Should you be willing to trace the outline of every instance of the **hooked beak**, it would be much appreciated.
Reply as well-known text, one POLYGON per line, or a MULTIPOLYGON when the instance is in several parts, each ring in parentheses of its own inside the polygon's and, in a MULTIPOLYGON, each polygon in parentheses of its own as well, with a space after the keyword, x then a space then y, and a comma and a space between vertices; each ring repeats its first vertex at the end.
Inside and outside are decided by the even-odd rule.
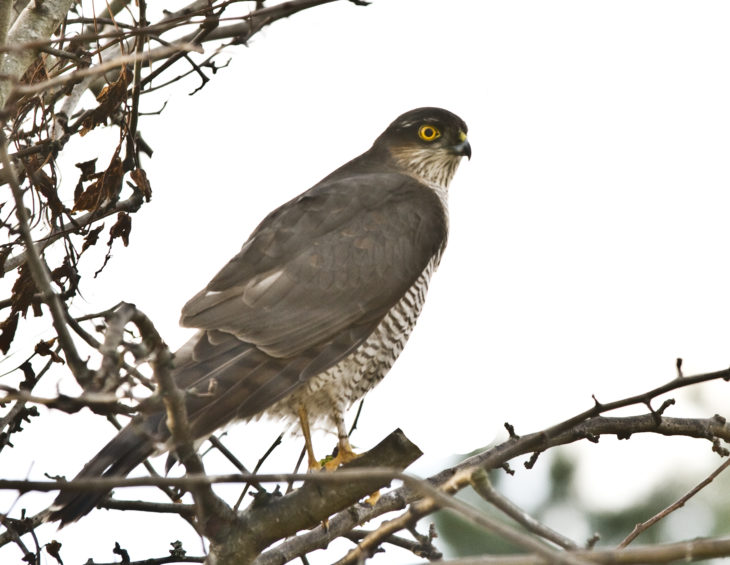
POLYGON ((465 156, 469 159, 471 158, 471 147, 467 139, 466 133, 460 131, 459 134, 460 142, 452 147, 452 150, 456 155, 465 156))

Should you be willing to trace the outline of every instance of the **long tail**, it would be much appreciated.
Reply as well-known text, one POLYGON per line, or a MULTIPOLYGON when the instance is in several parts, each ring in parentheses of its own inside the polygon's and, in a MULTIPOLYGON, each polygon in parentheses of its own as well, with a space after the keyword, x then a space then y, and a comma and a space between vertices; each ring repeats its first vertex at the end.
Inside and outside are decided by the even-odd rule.
MULTIPOLYGON (((149 432, 156 426, 157 422, 147 420, 142 422, 133 422, 128 425, 103 448, 96 456, 87 463, 74 480, 82 480, 86 478, 111 477, 124 477, 135 467, 155 452, 155 448, 149 432)), ((110 490, 61 490, 52 507, 49 519, 53 521, 60 520, 62 526, 77 520, 89 512, 103 500, 108 494, 110 490)))
MULTIPOLYGON (((190 429, 195 438, 205 438, 222 426, 236 419, 246 419, 260 413, 301 384, 306 377, 305 370, 319 372, 318 359, 303 355, 288 359, 273 358, 233 335, 220 332, 199 332, 175 353, 175 366, 173 377, 179 388, 205 394, 190 394, 186 400, 190 429)), ((137 417, 103 448, 82 470, 75 479, 125 476, 170 438, 165 422, 165 411, 161 401, 156 404, 151 399, 145 407, 144 414, 137 417)), ((62 526, 79 519, 90 511, 108 495, 109 490, 62 490, 51 508, 50 520, 60 520, 62 526)), ((335 341, 330 346, 340 358, 350 352, 335 341)))

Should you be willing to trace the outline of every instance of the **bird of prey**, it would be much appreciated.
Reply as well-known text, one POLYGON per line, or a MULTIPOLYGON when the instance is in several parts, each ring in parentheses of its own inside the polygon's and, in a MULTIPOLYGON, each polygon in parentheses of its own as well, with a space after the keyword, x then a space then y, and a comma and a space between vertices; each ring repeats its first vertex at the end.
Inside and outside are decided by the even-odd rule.
MULTIPOLYGON (((182 310, 181 325, 199 330, 175 355, 172 375, 178 387, 185 390, 190 430, 194 438, 203 439, 231 421, 266 415, 300 421, 306 439, 310 422, 327 419, 338 429, 338 451, 341 461, 353 457, 343 418, 345 411, 384 377, 405 345, 423 305, 429 280, 439 263, 447 241, 448 221, 447 192, 462 156, 472 156, 464 120, 441 108, 425 107, 406 112, 390 124, 369 150, 342 166, 302 194, 271 212, 256 228, 240 250, 182 310)), ((155 394, 141 405, 139 414, 86 465, 76 478, 124 476, 153 453, 166 449, 173 451, 162 403, 155 394)), ((54 503, 51 519, 66 524, 90 512, 108 493, 63 490, 54 503)), ((309 446, 310 466, 315 457, 309 446)))

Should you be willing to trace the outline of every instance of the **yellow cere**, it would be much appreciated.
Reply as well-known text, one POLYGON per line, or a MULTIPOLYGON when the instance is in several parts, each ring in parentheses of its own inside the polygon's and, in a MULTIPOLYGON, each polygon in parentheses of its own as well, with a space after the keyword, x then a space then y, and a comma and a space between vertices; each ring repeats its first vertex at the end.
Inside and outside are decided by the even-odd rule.
POLYGON ((467 138, 467 136, 465 132, 460 130, 459 133, 459 141, 462 142, 466 140, 467 138))
POLYGON ((425 141, 432 141, 436 139, 441 136, 441 132, 434 125, 425 124, 421 125, 418 131, 418 134, 421 139, 425 141))

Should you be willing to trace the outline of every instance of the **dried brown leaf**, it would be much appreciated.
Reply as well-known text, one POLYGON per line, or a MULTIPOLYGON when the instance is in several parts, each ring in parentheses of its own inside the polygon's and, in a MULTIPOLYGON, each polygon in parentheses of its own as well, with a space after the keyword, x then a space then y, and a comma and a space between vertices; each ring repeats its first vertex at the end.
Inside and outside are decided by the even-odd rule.
POLYGON ((0 248, 0 278, 4 277, 5 273, 4 269, 5 263, 11 252, 11 247, 0 248))
POLYGON ((65 209, 58 196, 56 183, 55 179, 48 175, 43 169, 43 165, 47 164, 36 155, 30 155, 24 162, 27 174, 34 186, 46 199, 51 210, 53 217, 59 216, 65 209))
POLYGON ((11 302, 12 310, 20 313, 24 318, 28 308, 34 304, 34 298, 38 290, 34 282, 29 268, 24 264, 19 270, 19 275, 12 288, 11 302))
POLYGON ((54 351, 51 348, 55 341, 55 338, 47 341, 42 340, 37 343, 34 349, 35 353, 36 353, 42 356, 50 356, 54 363, 58 363, 65 364, 63 359, 54 351))
POLYGON ((119 78, 113 83, 105 86, 97 97, 99 104, 82 123, 82 128, 79 135, 83 136, 91 130, 106 121, 127 98, 127 89, 128 81, 125 67, 121 67, 119 78))
POLYGON ((32 365, 29 360, 25 360, 19 367, 22 372, 24 376, 24 380, 20 383, 19 388, 22 390, 31 390, 35 385, 37 381, 36 375, 32 365))
POLYGON ((38 83, 48 79, 48 74, 44 63, 45 55, 43 54, 36 58, 33 62, 27 69, 22 77, 20 83, 30 85, 38 83))
POLYGON ((102 173, 96 173, 95 168, 96 162, 96 158, 89 161, 78 163, 74 165, 81 170, 81 174, 74 190, 74 202, 78 201, 84 191, 83 183, 86 181, 98 179, 102 173))
POLYGON ((89 231, 89 233, 85 236, 81 251, 82 253, 88 248, 96 244, 98 240, 100 233, 104 227, 103 222, 101 225, 89 231))
POLYGON ((82 210, 87 210, 91 211, 97 209, 103 200, 102 191, 102 184, 101 179, 99 179, 87 187, 76 199, 72 212, 76 212, 82 210))
POLYGON ((151 198, 151 187, 145 171, 141 168, 135 168, 130 174, 132 179, 136 184, 138 188, 142 193, 146 201, 149 202, 151 198))
POLYGON ((81 176, 80 180, 83 181, 88 180, 92 178, 96 171, 96 164, 97 158, 88 161, 77 163, 74 165, 81 170, 81 176))
POLYGON ((131 216, 124 212, 119 212, 117 218, 117 222, 111 227, 109 232, 110 236, 108 243, 110 247, 114 239, 121 238, 125 247, 129 245, 129 237, 131 230, 131 216))
POLYGON ((77 271, 70 263, 67 256, 64 262, 61 266, 54 269, 51 273, 51 279, 55 282, 60 285, 63 279, 73 280, 77 279, 78 275, 77 271))
POLYGON ((94 211, 106 202, 116 199, 120 189, 124 173, 122 160, 119 156, 119 149, 118 147, 106 171, 102 174, 92 183, 77 197, 72 211, 76 212, 81 210, 94 211))
POLYGON ((19 319, 19 314, 16 312, 12 312, 10 316, 0 324, 0 350, 3 354, 7 354, 7 353, 15 335, 19 319))

